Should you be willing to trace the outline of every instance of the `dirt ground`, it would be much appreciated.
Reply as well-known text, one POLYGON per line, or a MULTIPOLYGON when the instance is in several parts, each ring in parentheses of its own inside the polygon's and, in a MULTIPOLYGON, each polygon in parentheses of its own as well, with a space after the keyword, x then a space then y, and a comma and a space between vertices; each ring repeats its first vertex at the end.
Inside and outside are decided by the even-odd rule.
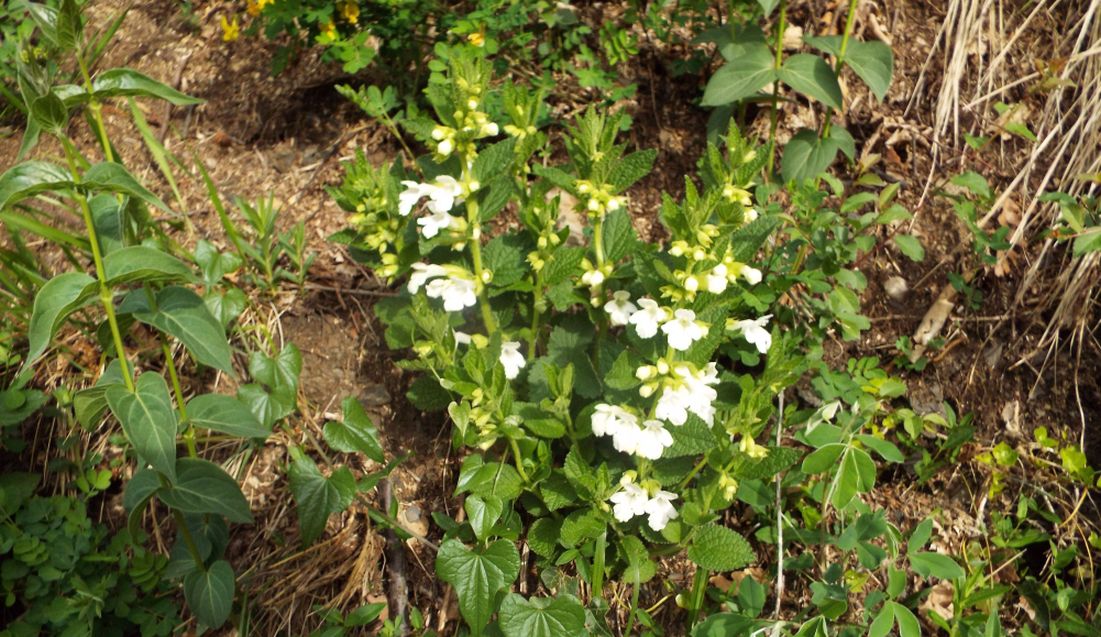
MULTIPOLYGON (((382 82, 369 74, 352 79, 308 54, 283 73, 273 78, 268 71, 274 46, 256 37, 223 43, 218 19, 232 8, 223 2, 194 1, 188 14, 176 2, 139 1, 133 6, 103 65, 131 67, 207 101, 199 107, 181 108, 143 104, 149 122, 189 170, 178 172, 186 215, 196 227, 196 235, 224 245, 218 219, 190 162, 200 156, 226 198, 272 195, 282 206, 282 224, 305 222, 311 250, 317 253, 307 288, 264 300, 262 320, 277 324, 279 337, 300 347, 304 361, 301 427, 318 431, 346 395, 359 398, 376 419, 387 454, 409 456, 392 475, 393 497, 401 503, 403 522, 434 537, 431 513, 455 514, 451 493, 457 470, 446 422, 414 411, 403 398, 408 381, 394 365, 370 308, 386 290, 326 237, 345 226, 344 215, 324 189, 341 181, 341 163, 360 150, 379 163, 398 149, 388 134, 335 93, 334 84, 382 82)), ((864 154, 877 153, 884 159, 876 169, 888 180, 902 180, 901 202, 916 215, 912 229, 927 249, 923 263, 909 263, 885 239, 861 264, 870 284, 863 306, 874 327, 857 343, 833 342, 827 347, 832 361, 842 364, 848 357, 872 355, 891 360, 897 337, 912 334, 962 259, 957 247, 970 239, 945 200, 933 195, 943 177, 971 165, 996 184, 1011 179, 1022 150, 1007 142, 998 165, 968 155, 933 135, 930 110, 938 63, 925 64, 942 18, 936 3, 909 0, 875 10, 877 26, 863 19, 857 28, 906 35, 895 40, 896 76, 886 100, 880 105, 853 81, 845 86, 852 104, 844 122, 864 154), (884 289, 890 277, 903 277, 910 291, 892 297, 884 289), (933 148, 939 148, 939 164, 933 165, 933 148)), ((915 411, 941 410, 945 400, 959 413, 975 413, 978 446, 1027 438, 1035 425, 1078 432, 1101 417, 1098 348, 1083 347, 1077 359, 1065 348, 1049 358, 1034 346, 1047 318, 1030 303, 1014 304, 1021 271, 1034 255, 1026 245, 1003 272, 980 271, 972 284, 984 295, 980 309, 956 308, 943 332, 946 343, 922 374, 894 370, 908 382, 915 411)), ((360 506, 331 520, 326 536, 313 548, 299 551, 295 519, 285 478, 287 434, 279 434, 250 463, 244 488, 257 514, 256 526, 236 529, 230 554, 265 632, 316 627, 313 605, 348 608, 385 598, 386 543, 360 506)), ((659 150, 656 170, 629 194, 641 232, 651 227, 661 190, 678 196, 703 147, 708 112, 695 105, 702 90, 701 77, 671 77, 652 43, 627 70, 640 87, 634 102, 622 105, 634 116, 631 144, 659 150)), ((431 552, 410 541, 407 564, 411 605, 428 612, 428 625, 441 628, 457 615, 453 603, 432 574, 431 552)), ((112 135, 131 168, 165 199, 170 192, 124 112, 106 111, 112 135)), ((963 515, 976 509, 976 501, 937 499, 934 490, 952 486, 939 483, 919 492, 899 487, 885 492, 889 505, 910 518, 945 505, 963 515)), ((789 20, 827 30, 837 27, 838 16, 831 3, 794 3, 789 20)), ((807 106, 792 103, 780 120, 788 136, 811 115, 807 106)), ((102 23, 122 6, 121 0, 104 0, 90 5, 92 23, 102 23)), ((19 136, 0 139, 0 168, 14 160, 19 136)), ((1087 430, 1087 447, 1093 464, 1101 464, 1101 438, 1087 430)), ((369 469, 360 458, 345 458, 356 469, 369 469)), ((1028 59, 1008 62, 1027 69, 1028 59)), ((973 520, 959 528, 974 531, 973 520)))

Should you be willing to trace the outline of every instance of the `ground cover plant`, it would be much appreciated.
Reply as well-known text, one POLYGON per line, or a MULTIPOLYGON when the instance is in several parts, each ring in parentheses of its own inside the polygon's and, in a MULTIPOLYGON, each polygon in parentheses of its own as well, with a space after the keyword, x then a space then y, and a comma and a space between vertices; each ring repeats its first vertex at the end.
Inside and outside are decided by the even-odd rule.
MULTIPOLYGON (((1098 473, 1089 407, 1093 305, 1078 310, 1074 323, 1025 322, 1005 288, 1022 256, 1054 255, 1084 273, 1097 252, 1097 203, 1087 173, 1035 197, 1055 215, 1027 253, 996 153, 1051 135, 1019 115, 1035 99, 1006 87, 991 132, 970 128, 961 155, 924 188, 900 167, 916 159, 914 130, 897 127, 900 84, 912 82, 912 50, 884 32, 871 3, 734 2, 512 3, 186 3, 174 28, 202 42, 166 67, 148 68, 147 50, 122 54, 158 8, 64 1, 56 4, 6 3, 14 38, 0 52, 14 125, 0 139, 11 152, 0 178, 0 456, 0 635, 64 634, 495 635, 1095 635, 1098 473), (1003 362, 1005 323, 1025 334, 1068 334, 1075 345, 1074 402, 1054 400, 1064 368, 1029 370, 1018 386, 995 378, 1038 361, 1003 362), (301 67, 335 70, 321 90, 313 83, 250 135, 227 127, 246 95, 226 100, 238 82, 302 83, 301 67), (976 376, 1010 394, 985 404, 966 392, 976 376), (262 132, 284 115, 289 126, 273 138, 262 132), (225 72, 241 63, 256 71, 251 80, 225 72)), ((1031 92, 1067 90, 1045 70, 1031 92)), ((1088 279, 1065 288, 1093 300, 1088 279)))

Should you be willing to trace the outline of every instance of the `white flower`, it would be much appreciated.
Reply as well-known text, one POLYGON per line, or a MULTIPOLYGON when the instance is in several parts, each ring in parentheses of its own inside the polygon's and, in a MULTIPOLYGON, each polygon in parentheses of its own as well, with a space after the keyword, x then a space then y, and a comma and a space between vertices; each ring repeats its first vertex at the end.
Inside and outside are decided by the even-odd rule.
POLYGON ((692 310, 684 309, 677 309, 674 314, 675 318, 663 324, 661 328, 668 340, 669 346, 676 350, 683 351, 688 350, 694 342, 706 336, 708 332, 706 325, 695 320, 695 314, 692 310))
POLYGON ((669 521, 678 517, 678 513, 672 504, 673 500, 677 499, 677 495, 668 491, 660 490, 644 504, 644 510, 648 517, 648 522, 651 528, 656 531, 662 531, 669 521))
POLYGON ((598 269, 592 269, 594 270, 589 270, 583 273, 581 279, 582 283, 590 287, 596 287, 602 284, 605 279, 604 273, 598 269))
POLYGON ((417 220, 417 224, 423 226, 423 236, 430 239, 436 236, 440 230, 452 227, 456 223, 457 219, 446 212, 433 212, 432 214, 422 217, 417 220))
POLYGON ((728 271, 726 266, 720 263, 713 268, 706 276, 707 291, 713 294, 720 294, 725 291, 728 283, 728 271))
POLYGON ((453 331, 453 337, 456 345, 468 345, 471 343, 472 339, 470 334, 457 330, 453 331))
POLYGON ((477 302, 475 282, 471 280, 450 275, 434 279, 426 285, 426 295, 431 298, 441 298, 444 302, 444 310, 450 312, 460 311, 465 308, 474 306, 477 302))
POLYGON ((744 222, 747 224, 752 222, 759 218, 759 211, 754 208, 746 208, 744 212, 744 222))
POLYGON ((672 434, 666 430, 662 422, 658 420, 648 420, 643 423, 643 428, 638 438, 635 452, 639 457, 655 460, 660 458, 664 450, 673 444, 672 434))
POLYGON ((761 354, 766 354, 771 346, 772 339, 770 331, 765 328, 772 316, 773 315, 769 314, 754 320, 750 319, 737 321, 734 322, 732 327, 734 330, 742 332, 744 337, 750 344, 755 345, 761 354))
POLYGON ((408 284, 408 289, 410 293, 415 294, 430 279, 438 277, 447 276, 447 270, 442 266, 434 264, 414 263, 412 266, 413 272, 410 277, 408 284))
POLYGON ((657 332, 659 324, 667 320, 669 316, 667 312, 654 300, 646 298, 641 298, 638 302, 641 309, 633 313, 629 318, 629 323, 635 326, 636 331, 641 338, 652 338, 657 332))
POLYGON ((618 521, 626 522, 636 516, 645 514, 649 506, 649 500, 647 491, 637 484, 631 483, 624 483, 622 491, 617 492, 611 496, 610 501, 614 504, 613 514, 618 521))
POLYGON ((592 432, 597 436, 614 436, 617 430, 623 426, 633 426, 637 428, 637 417, 630 412, 618 406, 603 404, 597 404, 591 419, 592 432))
POLYGON ((506 378, 510 380, 514 379, 518 376, 521 369, 525 367, 526 363, 522 354, 519 350, 521 343, 514 341, 502 342, 499 360, 504 368, 506 378))
POLYGON ((441 175, 432 183, 423 183, 407 180, 401 182, 406 188, 399 196, 399 213, 403 216, 408 215, 416 203, 427 196, 430 200, 427 206, 430 211, 437 214, 449 212, 456 202, 462 200, 462 187, 453 177, 446 175, 441 175))
POLYGON ((442 156, 445 157, 449 156, 453 150, 453 142, 451 138, 447 138, 440 141, 437 145, 437 153, 442 156))
POLYGON ((686 386, 681 385, 676 387, 666 387, 658 400, 655 410, 655 417, 668 421, 674 425, 681 426, 686 422, 691 399, 691 395, 686 386))
POLYGON ((755 285, 761 282, 763 277, 761 271, 745 264, 735 263, 732 269, 732 271, 735 277, 740 276, 745 279, 745 281, 751 285, 755 285))
POLYGON ((604 305, 604 309, 610 316, 610 321, 612 325, 617 326, 627 325, 632 313, 636 312, 638 308, 630 301, 630 293, 625 290, 620 290, 613 293, 613 299, 609 301, 604 305))
POLYGON ((717 399, 717 392, 711 386, 719 383, 717 368, 714 363, 709 363, 707 367, 695 373, 688 365, 679 365, 673 370, 676 378, 667 384, 655 407, 655 417, 666 420, 677 427, 685 424, 689 412, 694 414, 710 426, 713 422, 716 410, 712 403, 717 399))
POLYGON ((616 450, 628 454, 634 454, 638 449, 643 432, 636 420, 631 422, 621 421, 613 433, 613 445, 616 450))

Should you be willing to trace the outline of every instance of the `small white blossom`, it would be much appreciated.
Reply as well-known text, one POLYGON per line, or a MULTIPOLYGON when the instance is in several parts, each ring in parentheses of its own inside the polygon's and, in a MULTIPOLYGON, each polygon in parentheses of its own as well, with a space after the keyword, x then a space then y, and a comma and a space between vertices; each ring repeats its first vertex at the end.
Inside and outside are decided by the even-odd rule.
POLYGON ((407 180, 401 182, 406 189, 399 195, 399 214, 406 217, 421 198, 428 197, 429 201, 427 207, 433 213, 445 213, 451 210, 457 201, 462 201, 462 187, 454 178, 448 175, 441 175, 432 183, 423 183, 407 180))
POLYGON ((592 269, 594 270, 589 270, 583 273, 581 279, 582 283, 590 287, 596 287, 602 284, 605 279, 604 273, 598 269, 592 269))
POLYGON ((741 276, 745 281, 751 285, 755 285, 761 282, 763 276, 760 270, 745 264, 736 263, 730 268, 730 272, 735 278, 741 276))
POLYGON ((518 376, 521 369, 525 367, 526 363, 522 354, 519 350, 521 343, 514 341, 502 342, 499 360, 504 368, 506 378, 510 380, 514 379, 518 376))
POLYGON ((613 293, 613 299, 607 302, 604 306, 604 310, 609 314, 611 324, 615 326, 620 326, 627 325, 632 313, 636 312, 638 308, 630 301, 631 296, 629 292, 625 290, 620 290, 613 293))
POLYGON ((455 226, 457 219, 446 212, 435 212, 417 219, 417 224, 423 227, 423 236, 430 239, 436 236, 440 230, 455 226))
POLYGON ((756 319, 751 319, 735 321, 732 327, 733 329, 742 333, 747 342, 757 347, 758 351, 762 354, 766 354, 771 346, 772 339, 770 331, 765 328, 773 315, 769 314, 756 319))
POLYGON ((649 499, 644 506, 645 513, 648 515, 648 522, 651 528, 656 531, 660 531, 665 528, 669 521, 678 517, 678 513, 672 504, 673 500, 677 499, 677 495, 668 491, 660 490, 649 499))
POLYGON ((744 222, 748 224, 754 221, 759 218, 759 211, 754 208, 746 208, 744 212, 744 222))
POLYGON ((614 448, 620 452, 628 454, 635 454, 638 449, 642 436, 643 432, 636 420, 632 422, 621 422, 612 435, 614 448))
POLYGON ((706 325, 696 320, 694 311, 686 309, 677 309, 673 319, 663 324, 661 328, 668 340, 669 346, 676 350, 683 351, 688 350, 694 342, 703 338, 707 335, 708 329, 706 325))
POLYGON ((475 281, 451 275, 434 279, 426 285, 426 295, 431 298, 443 299, 445 311, 452 312, 460 311, 467 307, 473 307, 477 302, 475 281))
POLYGON ((656 301, 647 298, 643 298, 638 301, 640 308, 629 317, 629 323, 635 326, 636 331, 641 338, 652 338, 657 332, 659 325, 668 319, 669 315, 656 301))
POLYGON ((456 345, 468 345, 471 343, 472 339, 470 334, 457 330, 453 331, 453 337, 456 345))
POLYGON ((622 491, 617 492, 611 496, 610 500, 613 504, 613 515, 619 522, 626 522, 636 516, 646 514, 649 503, 649 499, 647 491, 637 484, 631 483, 624 483, 622 491))
POLYGON ((408 284, 408 289, 410 293, 415 294, 423 287, 428 280, 438 277, 447 276, 447 270, 442 266, 434 264, 414 263, 412 266, 413 272, 410 277, 408 284))
POLYGON ((659 459, 662 455, 664 449, 670 447, 673 443, 672 435, 659 420, 648 420, 643 423, 643 428, 637 442, 635 453, 640 457, 653 460, 659 459))
POLYGON ((720 263, 713 268, 706 276, 707 291, 713 294, 720 294, 725 291, 728 283, 728 270, 726 266, 720 263))
POLYGON ((630 412, 618 406, 603 404, 597 404, 591 419, 592 433, 597 436, 613 436, 622 426, 633 426, 637 428, 637 417, 630 412))

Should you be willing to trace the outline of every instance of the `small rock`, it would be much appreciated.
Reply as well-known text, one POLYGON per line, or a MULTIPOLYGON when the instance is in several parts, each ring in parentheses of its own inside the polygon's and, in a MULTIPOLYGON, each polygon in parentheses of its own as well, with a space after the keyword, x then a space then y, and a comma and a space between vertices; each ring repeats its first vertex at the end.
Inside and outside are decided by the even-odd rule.
POLYGON ((366 406, 371 407, 377 407, 387 405, 391 402, 391 397, 383 385, 375 383, 369 385, 361 392, 360 397, 361 402, 366 406))
POLYGON ((896 301, 900 301, 904 299, 909 291, 909 287, 906 279, 900 276, 893 276, 884 281, 884 289, 889 296, 896 301))

